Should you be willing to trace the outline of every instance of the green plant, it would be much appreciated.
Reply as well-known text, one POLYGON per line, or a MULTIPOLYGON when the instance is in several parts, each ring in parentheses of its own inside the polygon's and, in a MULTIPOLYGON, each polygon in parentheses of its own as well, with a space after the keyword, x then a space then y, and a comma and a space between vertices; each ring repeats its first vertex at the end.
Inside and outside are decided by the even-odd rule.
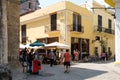
POLYGON ((100 43, 101 48, 102 46, 102 51, 106 52, 107 46, 107 41, 105 40, 101 40, 99 41, 100 43))

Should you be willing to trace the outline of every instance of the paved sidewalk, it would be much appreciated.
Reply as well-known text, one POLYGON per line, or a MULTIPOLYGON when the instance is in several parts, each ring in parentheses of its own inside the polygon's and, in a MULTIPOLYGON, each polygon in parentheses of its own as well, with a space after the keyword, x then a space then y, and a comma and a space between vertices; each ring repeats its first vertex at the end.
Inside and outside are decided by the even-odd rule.
MULTIPOLYGON (((105 62, 101 63, 103 62, 99 62, 95 63, 73 63, 73 65, 71 67, 71 72, 69 73, 64 73, 64 66, 62 65, 56 65, 52 67, 51 67, 48 65, 42 65, 42 70, 44 74, 42 75, 37 75, 25 74, 18 72, 20 73, 15 73, 17 74, 12 76, 14 76, 14 79, 13 80, 120 80, 120 65, 115 65, 114 62, 109 62, 103 63, 105 62), (20 79, 19 77, 20 77, 22 78, 20 79), (18 76, 16 75, 20 75, 18 76)), ((17 72, 16 70, 15 72, 17 72)))

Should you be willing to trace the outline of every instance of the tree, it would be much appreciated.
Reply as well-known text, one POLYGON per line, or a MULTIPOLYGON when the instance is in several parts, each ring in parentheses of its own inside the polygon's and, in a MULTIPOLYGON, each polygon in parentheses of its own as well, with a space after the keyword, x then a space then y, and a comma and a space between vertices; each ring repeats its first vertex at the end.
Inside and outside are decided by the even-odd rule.
POLYGON ((103 52, 106 52, 107 48, 107 40, 105 40, 101 39, 100 41, 99 39, 100 45, 101 47, 103 52))

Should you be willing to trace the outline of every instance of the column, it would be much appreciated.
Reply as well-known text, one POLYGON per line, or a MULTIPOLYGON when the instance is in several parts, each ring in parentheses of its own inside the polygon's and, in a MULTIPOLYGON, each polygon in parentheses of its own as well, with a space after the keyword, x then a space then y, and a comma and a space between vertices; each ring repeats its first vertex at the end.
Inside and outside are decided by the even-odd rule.
POLYGON ((116 17, 115 24, 115 63, 120 63, 120 1, 119 0, 115 0, 115 13, 116 17))
POLYGON ((8 45, 7 47, 8 41, 8 36, 7 33, 8 35, 7 30, 7 12, 6 8, 7 10, 6 5, 6 0, 0 0, 0 64, 7 64, 8 62, 8 45))
POLYGON ((8 62, 10 66, 16 67, 20 66, 18 64, 18 60, 19 46, 19 40, 20 36, 19 38, 20 32, 19 34, 20 29, 19 31, 20 27, 20 1, 18 0, 6 0, 7 2, 6 1, 7 5, 7 20, 8 34, 8 62))

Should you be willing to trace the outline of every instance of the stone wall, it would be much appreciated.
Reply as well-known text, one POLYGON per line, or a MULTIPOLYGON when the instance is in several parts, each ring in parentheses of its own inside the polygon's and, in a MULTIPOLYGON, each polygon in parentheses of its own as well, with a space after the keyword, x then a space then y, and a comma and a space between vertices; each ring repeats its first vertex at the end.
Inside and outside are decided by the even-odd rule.
POLYGON ((18 62, 18 58, 19 44, 19 31, 20 27, 19 29, 20 23, 20 18, 19 20, 20 14, 20 4, 19 0, 7 0, 7 16, 8 30, 8 62, 10 65, 15 67, 16 65, 17 67, 18 62))
POLYGON ((10 70, 8 65, 0 65, 0 80, 12 80, 12 74, 10 70))
POLYGON ((0 80, 12 80, 12 76, 11 72, 10 67, 15 69, 15 66, 17 69, 18 60, 17 55, 18 57, 19 41, 19 28, 20 24, 19 17, 20 10, 19 9, 19 0, 0 0, 0 80))

